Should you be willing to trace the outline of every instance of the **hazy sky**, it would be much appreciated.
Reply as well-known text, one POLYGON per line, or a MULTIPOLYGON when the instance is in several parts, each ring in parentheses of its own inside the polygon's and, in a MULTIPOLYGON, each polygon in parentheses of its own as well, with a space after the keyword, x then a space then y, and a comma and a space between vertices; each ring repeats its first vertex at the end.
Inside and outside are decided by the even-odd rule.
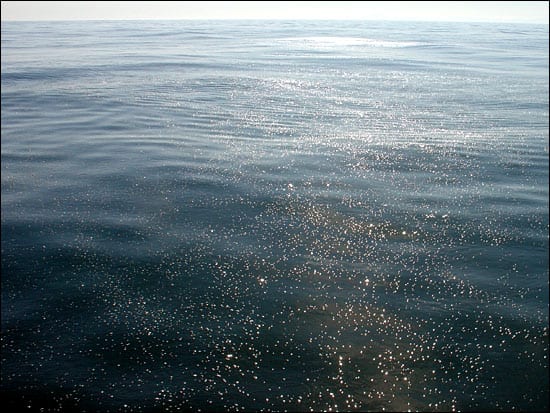
POLYGON ((27 1, 1 1, 2 20, 76 20, 131 19, 330 19, 452 21, 475 21, 537 23, 549 24, 549 1, 377 1, 190 1, 27 1))

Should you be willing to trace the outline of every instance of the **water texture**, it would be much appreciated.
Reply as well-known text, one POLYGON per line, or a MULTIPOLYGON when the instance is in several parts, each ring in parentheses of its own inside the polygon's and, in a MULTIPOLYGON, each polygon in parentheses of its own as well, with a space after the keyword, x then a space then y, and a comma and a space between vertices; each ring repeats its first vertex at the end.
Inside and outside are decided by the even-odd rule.
POLYGON ((501 24, 277 21, 92 21, 88 22, 3 22, 1 73, 1 340, 3 405, 46 411, 80 410, 121 412, 199 410, 349 411, 548 410, 549 217, 548 212, 548 26, 501 24))

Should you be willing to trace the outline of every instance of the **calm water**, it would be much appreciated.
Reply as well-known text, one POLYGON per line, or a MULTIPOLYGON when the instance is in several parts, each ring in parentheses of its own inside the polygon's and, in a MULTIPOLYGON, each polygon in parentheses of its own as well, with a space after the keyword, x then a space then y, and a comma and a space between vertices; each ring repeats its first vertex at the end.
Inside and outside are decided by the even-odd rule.
POLYGON ((2 404, 55 411, 73 408, 104 411, 251 410, 548 410, 549 276, 548 26, 415 23, 336 22, 149 22, 2 23, 1 260, 2 404))

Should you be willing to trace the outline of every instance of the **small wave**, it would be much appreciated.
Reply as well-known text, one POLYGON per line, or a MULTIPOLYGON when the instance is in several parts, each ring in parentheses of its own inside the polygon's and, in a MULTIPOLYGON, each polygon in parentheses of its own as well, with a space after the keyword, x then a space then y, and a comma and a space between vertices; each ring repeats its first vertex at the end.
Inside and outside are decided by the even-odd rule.
POLYGON ((283 42, 298 43, 312 47, 317 47, 321 48, 328 47, 363 46, 370 47, 399 48, 422 46, 426 45, 426 43, 410 41, 395 41, 356 37, 323 36, 316 36, 314 37, 298 37, 281 39, 283 42))

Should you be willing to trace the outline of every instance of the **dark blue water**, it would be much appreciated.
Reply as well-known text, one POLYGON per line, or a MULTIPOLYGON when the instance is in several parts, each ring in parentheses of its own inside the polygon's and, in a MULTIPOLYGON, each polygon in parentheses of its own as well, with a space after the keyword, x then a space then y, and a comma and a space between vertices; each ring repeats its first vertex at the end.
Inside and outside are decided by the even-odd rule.
POLYGON ((281 410, 548 410, 549 207, 548 26, 450 23, 143 21, 113 22, 2 23, 1 140, 1 295, 2 405, 60 412, 69 408, 92 411, 281 410))

